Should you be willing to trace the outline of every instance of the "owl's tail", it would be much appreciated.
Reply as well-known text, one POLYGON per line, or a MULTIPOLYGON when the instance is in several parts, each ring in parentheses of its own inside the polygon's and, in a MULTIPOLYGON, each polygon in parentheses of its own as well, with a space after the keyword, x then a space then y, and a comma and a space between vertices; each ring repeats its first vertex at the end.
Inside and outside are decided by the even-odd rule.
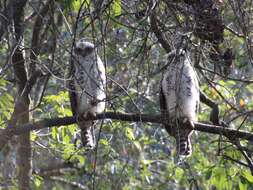
POLYGON ((190 139, 193 131, 194 125, 192 122, 187 121, 187 122, 182 124, 182 128, 180 128, 176 136, 177 138, 176 137, 177 150, 180 156, 181 155, 187 157, 191 155, 192 151, 191 139, 190 141, 190 139))
POLYGON ((177 148, 179 155, 186 156, 186 157, 190 156, 192 152, 192 148, 190 138, 190 136, 185 136, 187 135, 183 134, 179 136, 176 141, 178 142, 176 142, 177 144, 177 148))
POLYGON ((92 121, 82 121, 80 122, 79 120, 78 125, 80 127, 81 131, 81 141, 84 147, 86 147, 88 149, 94 149, 95 145, 95 142, 93 133, 92 129, 93 131, 93 126, 94 122, 92 121))

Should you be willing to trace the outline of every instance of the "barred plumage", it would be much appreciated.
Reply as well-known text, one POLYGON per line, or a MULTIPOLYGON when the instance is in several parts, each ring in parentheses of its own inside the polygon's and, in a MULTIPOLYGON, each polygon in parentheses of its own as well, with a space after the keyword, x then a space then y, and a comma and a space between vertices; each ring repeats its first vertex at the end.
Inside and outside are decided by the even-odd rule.
POLYGON ((92 43, 88 42, 81 38, 75 45, 73 61, 73 66, 71 75, 70 88, 70 94, 71 106, 73 114, 77 116, 78 120, 77 123, 81 130, 81 138, 83 145, 89 148, 93 148, 95 146, 94 139, 91 132, 91 128, 95 122, 91 121, 84 121, 83 118, 95 115, 104 111, 105 107, 105 100, 106 96, 105 91, 106 79, 105 72, 105 68, 99 56, 97 55, 95 47, 92 43))
POLYGON ((197 120, 197 112, 199 104, 199 86, 197 76, 191 63, 190 58, 186 52, 181 51, 177 56, 175 53, 175 59, 168 67, 164 73, 161 81, 160 102, 161 110, 162 114, 166 121, 165 127, 169 134, 175 137, 177 145, 177 149, 180 155, 189 156, 192 151, 190 139, 194 126, 193 122, 197 120))

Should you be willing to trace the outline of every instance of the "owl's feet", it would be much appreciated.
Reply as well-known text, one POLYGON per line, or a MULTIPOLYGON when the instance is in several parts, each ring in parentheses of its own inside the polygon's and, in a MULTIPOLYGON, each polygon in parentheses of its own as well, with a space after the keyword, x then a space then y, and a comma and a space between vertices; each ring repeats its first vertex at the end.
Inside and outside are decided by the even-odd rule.
POLYGON ((95 148, 95 143, 93 135, 91 131, 91 129, 82 129, 81 132, 81 139, 83 146, 89 150, 91 150, 95 148))
POLYGON ((95 106, 99 103, 99 100, 97 99, 94 99, 90 100, 89 104, 90 102, 90 105, 95 106))
POLYGON ((194 122, 189 120, 186 118, 184 119, 183 120, 183 127, 193 130, 194 130, 195 126, 194 128, 194 122))
POLYGON ((96 113, 88 111, 89 112, 86 112, 83 116, 84 120, 92 119, 96 117, 96 113))

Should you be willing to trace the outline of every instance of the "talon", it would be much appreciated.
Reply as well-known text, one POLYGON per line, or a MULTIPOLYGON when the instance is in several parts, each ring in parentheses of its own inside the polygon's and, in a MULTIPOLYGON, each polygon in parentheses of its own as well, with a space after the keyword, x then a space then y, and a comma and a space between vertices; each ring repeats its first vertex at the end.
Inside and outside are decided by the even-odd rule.
POLYGON ((193 121, 189 121, 189 125, 190 129, 193 129, 194 131, 195 126, 193 121))
POLYGON ((87 112, 87 116, 86 114, 87 118, 95 118, 96 117, 96 113, 94 112, 87 112))
POLYGON ((85 115, 77 115, 76 120, 77 118, 77 122, 83 122, 81 121, 85 120, 85 115))
POLYGON ((95 106, 100 102, 96 99, 92 99, 91 101, 90 99, 90 105, 95 106))
POLYGON ((183 121, 183 123, 184 127, 194 130, 195 126, 194 127, 194 122, 189 120, 185 118, 183 121))
POLYGON ((88 111, 89 112, 87 112, 83 114, 83 118, 86 120, 91 119, 96 117, 96 113, 88 111))

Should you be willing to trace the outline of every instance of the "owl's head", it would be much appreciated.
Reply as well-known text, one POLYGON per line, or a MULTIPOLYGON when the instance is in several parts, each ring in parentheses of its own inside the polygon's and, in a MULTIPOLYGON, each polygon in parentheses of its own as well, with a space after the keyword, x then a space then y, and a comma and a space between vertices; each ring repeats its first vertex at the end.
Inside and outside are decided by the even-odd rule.
POLYGON ((94 44, 91 43, 87 41, 84 40, 86 39, 80 39, 76 44, 74 49, 74 53, 77 55, 79 55, 83 57, 85 57, 92 54, 93 53, 95 48, 94 44))

